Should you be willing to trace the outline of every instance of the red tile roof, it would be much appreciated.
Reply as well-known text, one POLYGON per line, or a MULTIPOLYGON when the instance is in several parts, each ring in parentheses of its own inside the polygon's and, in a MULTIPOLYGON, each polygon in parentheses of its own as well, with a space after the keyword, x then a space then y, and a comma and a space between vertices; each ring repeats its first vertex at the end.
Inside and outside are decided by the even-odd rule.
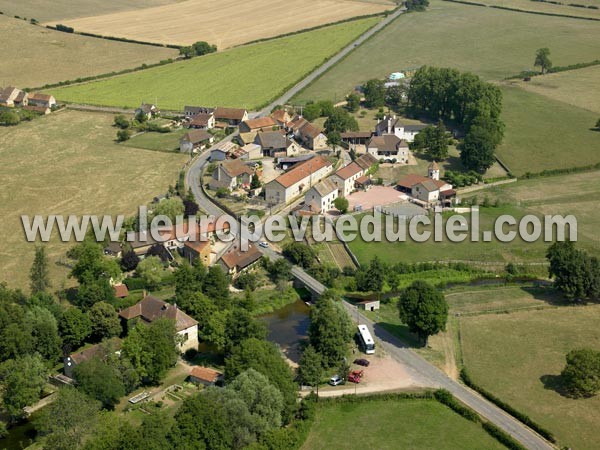
POLYGON ((254 130, 263 128, 267 128, 277 126, 277 122, 270 116, 260 118, 252 119, 247 120, 243 122, 250 130, 254 130))
POLYGON ((355 162, 353 162, 338 170, 335 174, 336 175, 341 178, 345 180, 363 171, 363 169, 355 162))
POLYGON ((422 176, 417 174, 409 174, 402 178, 398 181, 397 185, 408 189, 412 189, 412 187, 420 183, 431 181, 439 188, 446 185, 447 183, 443 181, 439 180, 433 180, 427 177, 422 176))
POLYGON ((217 107, 214 112, 215 119, 239 120, 242 121, 247 111, 245 109, 231 108, 217 107))
POLYGON ((184 246, 189 248, 193 250, 198 253, 201 253, 207 246, 211 246, 209 241, 202 241, 196 240, 194 241, 185 241, 184 246))
POLYGON ((125 284, 122 284, 113 286, 115 297, 120 298, 128 297, 129 293, 127 286, 125 284))
POLYGON ((190 123, 190 125, 199 126, 208 126, 209 120, 213 117, 213 113, 199 113, 195 115, 190 123))
POLYGON ((286 188, 291 186, 321 169, 325 167, 329 167, 333 164, 321 156, 317 156, 309 160, 297 164, 289 171, 281 175, 274 180, 286 188))
POLYGON ((196 378, 196 379, 210 383, 216 382, 222 375, 221 373, 215 370, 205 367, 197 366, 192 369, 190 373, 190 377, 196 378))
POLYGON ((234 243, 234 247, 225 253, 221 258, 226 267, 230 269, 237 268, 237 270, 242 270, 257 261, 262 257, 262 254, 254 244, 249 244, 249 247, 247 251, 243 251, 236 246, 238 245, 234 243))

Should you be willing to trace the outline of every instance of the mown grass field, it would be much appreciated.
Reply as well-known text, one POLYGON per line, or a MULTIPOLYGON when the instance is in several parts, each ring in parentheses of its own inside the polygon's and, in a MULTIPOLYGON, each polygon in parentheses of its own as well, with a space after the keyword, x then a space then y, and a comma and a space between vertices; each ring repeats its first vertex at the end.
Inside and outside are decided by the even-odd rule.
POLYGON ((32 88, 52 83, 111 72, 139 66, 144 63, 154 63, 177 56, 178 50, 142 45, 104 40, 50 30, 40 26, 34 26, 24 21, 0 15, 0 33, 3 42, 2 49, 3 62, 0 66, 0 86, 13 85, 23 88, 28 87, 32 88))
POLYGON ((554 65, 561 66, 597 59, 600 52, 600 22, 534 15, 432 0, 427 13, 402 15, 385 29, 360 47, 296 97, 295 102, 324 99, 341 99, 356 86, 371 78, 382 78, 398 70, 416 68, 426 64, 441 67, 453 67, 463 71, 471 71, 488 80, 498 80, 533 67, 536 49, 547 46, 551 49, 554 65))
POLYGON ((150 150, 170 152, 179 151, 179 140, 190 130, 182 129, 172 131, 168 133, 148 132, 142 133, 134 136, 128 140, 120 144, 123 146, 150 150))
POLYGON ((563 5, 556 5, 551 3, 528 0, 482 0, 476 2, 492 6, 498 6, 514 8, 529 11, 541 12, 555 14, 583 17, 600 18, 600 10, 588 8, 575 7, 568 5, 571 3, 588 6, 588 5, 600 7, 600 2, 597 0, 584 0, 575 2, 567 1, 562 1, 563 5))
POLYGON ((128 0, 110 1, 84 0, 54 0, 50 1, 44 0, 0 0, 0 10, 6 15, 11 16, 18 15, 29 19, 34 18, 41 22, 61 21, 78 17, 84 17, 121 11, 133 10, 173 3, 177 2, 177 0, 128 0))
POLYGON ((517 409, 525 413, 555 434, 561 447, 566 446, 576 449, 596 449, 598 444, 598 430, 600 426, 600 397, 574 400, 561 395, 557 390, 560 373, 564 366, 566 353, 575 348, 590 347, 600 351, 600 336, 597 331, 600 318, 600 305, 583 307, 563 307, 544 310, 464 317, 460 319, 463 359, 474 381, 517 409))
MULTIPOLYGON (((532 93, 516 87, 503 87, 503 110, 502 117, 506 125, 504 140, 497 150, 497 154, 517 177, 527 172, 537 173, 547 169, 578 167, 600 162, 600 133, 593 128, 600 115, 545 96, 532 93)), ((589 96, 593 98, 597 95, 590 90, 589 96)))
MULTIPOLYGON (((481 232, 494 229, 494 222, 501 215, 508 214, 513 216, 518 220, 525 215, 532 212, 515 206, 480 208, 480 233, 478 242, 470 242, 470 235, 462 242, 450 242, 445 236, 443 242, 435 242, 433 238, 433 226, 427 228, 432 232, 431 240, 421 243, 411 241, 407 231, 407 242, 388 242, 384 239, 380 242, 366 242, 359 238, 348 244, 351 250, 361 263, 368 263, 376 254, 382 261, 393 264, 398 261, 412 263, 430 261, 460 261, 468 263, 479 264, 486 268, 493 269, 502 269, 507 262, 526 262, 541 263, 545 261, 545 253, 548 245, 542 241, 527 243, 518 238, 512 242, 504 243, 494 239, 490 242, 483 242, 481 232)), ((470 224, 470 216, 465 214, 466 219, 470 224)))
POLYGON ((253 108, 265 103, 301 78, 353 39, 375 24, 380 19, 363 19, 271 41, 237 48, 227 51, 101 81, 51 90, 59 100, 114 106, 138 106, 143 100, 156 101, 161 108, 180 110, 187 104, 199 104, 253 108))
POLYGON ((95 16, 66 21, 67 25, 79 30, 102 35, 115 35, 131 39, 168 44, 189 45, 201 40, 207 41, 222 49, 260 39, 277 36, 354 17, 378 13, 395 8, 394 2, 383 0, 370 2, 345 0, 304 0, 300 2, 292 3, 282 0, 247 0, 243 2, 236 0, 186 0, 150 8, 95 16))
POLYGON ((498 449, 505 448, 484 432, 481 427, 461 417, 443 405, 434 400, 408 400, 388 401, 375 400, 367 402, 334 404, 327 404, 318 407, 317 416, 303 450, 335 450, 363 448, 378 449, 410 449, 414 450, 439 448, 450 449, 498 449))
POLYGON ((600 66, 591 66, 591 67, 533 77, 530 82, 518 81, 511 81, 511 84, 515 84, 528 91, 583 109, 596 113, 600 113, 600 66))
MULTIPOLYGON (((114 143, 116 131, 111 125, 113 120, 111 115, 70 111, 63 111, 12 128, 0 127, 0 176, 3 181, 3 188, 0 194, 2 209, 0 216, 0 230, 5 240, 0 253, 0 281, 5 281, 12 287, 18 287, 28 290, 28 271, 34 255, 34 244, 26 242, 21 223, 20 215, 77 214, 134 214, 138 206, 148 203, 155 195, 165 192, 168 186, 174 184, 187 156, 176 153, 172 154, 128 148, 114 143)), ((50 263, 49 267, 54 289, 59 289, 65 280, 69 269, 56 263, 62 261, 69 245, 60 243, 55 235, 46 245, 50 263)))

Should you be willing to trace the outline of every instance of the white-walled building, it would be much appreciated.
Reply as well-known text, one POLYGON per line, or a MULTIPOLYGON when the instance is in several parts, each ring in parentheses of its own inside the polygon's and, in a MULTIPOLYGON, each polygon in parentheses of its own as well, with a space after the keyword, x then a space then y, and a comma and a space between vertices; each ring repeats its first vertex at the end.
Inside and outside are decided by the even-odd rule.
POLYGON ((340 196, 347 197, 354 189, 356 180, 362 176, 365 172, 361 166, 355 162, 353 162, 338 170, 338 171, 330 177, 338 188, 340 196))
POLYGON ((393 134, 385 134, 383 135, 373 136, 367 144, 367 153, 372 155, 377 159, 382 162, 388 161, 406 164, 409 162, 409 158, 410 152, 407 141, 400 138, 393 134))
POLYGON ((330 210, 334 207, 334 200, 338 197, 339 193, 338 187, 330 177, 318 183, 309 189, 305 195, 305 204, 309 207, 311 212, 318 213, 324 212, 330 210))
POLYGON ((413 142, 416 135, 422 130, 428 126, 422 124, 414 125, 405 125, 395 116, 386 116, 376 125, 375 135, 380 136, 387 134, 392 134, 398 137, 398 138, 407 142, 413 142))

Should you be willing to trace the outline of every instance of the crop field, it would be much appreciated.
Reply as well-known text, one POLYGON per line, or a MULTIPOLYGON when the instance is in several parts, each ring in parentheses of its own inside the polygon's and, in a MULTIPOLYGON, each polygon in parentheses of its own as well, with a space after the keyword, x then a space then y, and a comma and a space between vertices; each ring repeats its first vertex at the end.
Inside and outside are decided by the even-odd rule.
POLYGON ((568 306, 551 309, 464 317, 460 319, 462 351, 465 364, 473 380, 518 410, 526 414, 556 435, 560 447, 566 446, 576 449, 597 449, 600 422, 600 396, 587 399, 573 399, 561 395, 559 375, 565 364, 565 354, 574 348, 589 347, 600 351, 600 338, 597 325, 600 318, 600 305, 572 307, 568 306))
POLYGON ((0 0, 0 10, 6 15, 11 17, 17 15, 23 18, 34 18, 40 22, 52 22, 52 24, 59 23, 63 20, 122 11, 134 10, 173 3, 179 0, 129 0, 109 1, 87 0, 54 0, 50 1, 46 0, 0 0))
POLYGON ((348 0, 305 0, 301 2, 292 3, 280 0, 249 0, 242 2, 238 0, 188 0, 147 9, 96 16, 66 21, 65 24, 78 30, 104 35, 115 35, 131 39, 168 44, 188 45, 201 40, 211 43, 222 49, 264 38, 272 37, 353 17, 372 14, 392 9, 394 5, 389 1, 367 2, 348 0))
POLYGON ((70 102, 80 102, 99 105, 136 107, 145 99, 157 99, 158 105, 164 109, 182 110, 186 104, 200 104, 236 107, 255 108, 267 102, 338 51, 342 47, 375 24, 379 19, 371 18, 337 25, 280 39, 236 48, 231 50, 95 82, 51 90, 58 99, 70 102))
MULTIPOLYGON (((4 187, 0 195, 2 210, 0 217, 0 229, 5 239, 0 256, 1 281, 5 281, 12 287, 18 287, 28 290, 28 269, 34 256, 34 244, 25 241, 20 215, 77 214, 134 214, 138 206, 149 202, 153 196, 165 192, 168 186, 176 181, 179 171, 187 158, 183 155, 127 148, 116 144, 111 115, 70 111, 63 111, 14 127, 0 128, 0 174, 4 187)), ((46 246, 50 263, 49 267, 54 289, 59 289, 67 279, 68 268, 60 264, 69 245, 61 242, 54 236, 46 246)))
MULTIPOLYGON (((546 169, 567 168, 600 163, 600 132, 593 129, 599 115, 557 100, 514 87, 503 87, 503 119, 506 125, 504 140, 497 150, 497 154, 508 166, 517 177, 527 172, 536 173, 546 169)), ((590 92, 589 96, 593 98, 594 94, 590 92)))
POLYGON ((0 34, 3 40, 2 51, 3 62, 0 66, 0 86, 12 85, 20 87, 37 87, 42 85, 136 67, 144 63, 154 63, 177 56, 177 50, 136 44, 104 40, 55 31, 38 26, 34 26, 24 21, 0 15, 0 34), (5 41, 9 35, 10 45, 5 41))
POLYGON ((498 449, 505 448, 484 432, 481 427, 461 417, 445 406, 433 400, 399 400, 395 401, 374 400, 366 402, 329 404, 318 407, 316 419, 302 450, 354 449, 358 448, 387 449, 409 449, 413 450, 438 448, 451 449, 498 449))
POLYGON ((382 78, 398 70, 416 68, 426 64, 442 67, 453 67, 463 71, 471 71, 488 80, 498 80, 533 67, 536 48, 550 47, 554 65, 559 66, 595 60, 600 53, 600 22, 534 15, 432 0, 427 13, 402 15, 386 28, 356 50, 297 96, 294 101, 299 103, 311 100, 342 98, 356 86, 371 78, 382 78))
POLYGON ((583 109, 596 113, 600 113, 600 66, 593 66, 587 68, 538 76, 532 78, 529 82, 520 81, 510 82, 528 91, 583 109))

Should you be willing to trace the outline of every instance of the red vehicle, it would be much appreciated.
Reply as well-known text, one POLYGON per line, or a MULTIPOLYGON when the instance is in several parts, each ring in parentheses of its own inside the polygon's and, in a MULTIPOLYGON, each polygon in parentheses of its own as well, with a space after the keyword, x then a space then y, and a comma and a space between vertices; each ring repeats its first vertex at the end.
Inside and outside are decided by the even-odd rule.
POLYGON ((364 374, 365 373, 361 370, 359 371, 353 371, 349 374, 348 379, 348 381, 352 382, 357 383, 357 384, 361 382, 361 379, 364 374))

